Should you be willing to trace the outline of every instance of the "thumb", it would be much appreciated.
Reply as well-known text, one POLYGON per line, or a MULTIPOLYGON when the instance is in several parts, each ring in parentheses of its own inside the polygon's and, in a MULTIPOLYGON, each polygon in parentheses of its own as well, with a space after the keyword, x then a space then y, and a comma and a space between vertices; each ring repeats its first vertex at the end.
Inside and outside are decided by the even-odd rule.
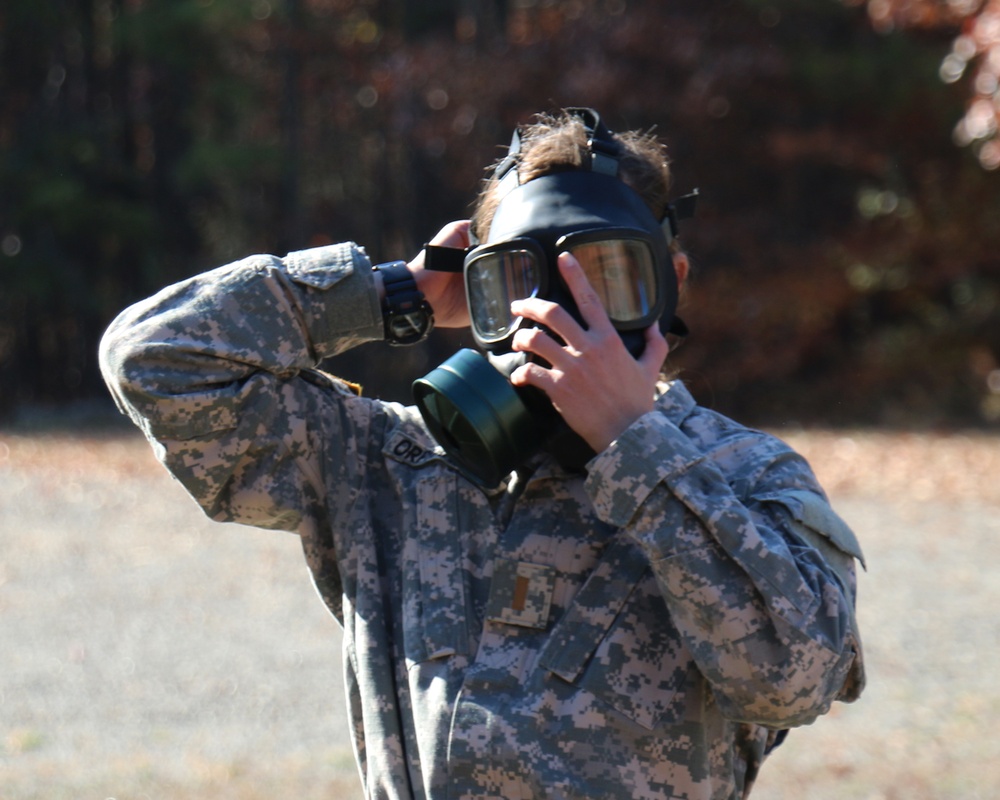
POLYGON ((668 342, 660 330, 658 323, 654 323, 645 329, 645 348, 639 359, 640 365, 652 375, 658 375, 669 353, 670 349, 668 342))

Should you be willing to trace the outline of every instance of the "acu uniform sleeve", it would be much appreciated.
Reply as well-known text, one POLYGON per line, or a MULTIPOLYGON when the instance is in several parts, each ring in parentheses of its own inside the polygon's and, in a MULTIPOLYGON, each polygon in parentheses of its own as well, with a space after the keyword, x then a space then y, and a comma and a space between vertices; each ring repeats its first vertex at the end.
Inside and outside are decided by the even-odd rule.
POLYGON ((854 700, 864 683, 861 651, 854 614, 853 536, 829 507, 804 461, 776 440, 753 438, 753 447, 744 449, 744 457, 763 465, 748 497, 737 497, 721 469, 663 414, 655 412, 643 416, 615 443, 592 462, 587 484, 598 515, 621 528, 644 549, 674 621, 727 718, 779 728, 807 724, 828 710, 834 699, 854 700))
POLYGON ((381 317, 366 255, 354 245, 344 244, 292 254, 284 259, 259 255, 178 283, 123 312, 106 333, 101 348, 101 370, 120 409, 136 423, 153 443, 159 458, 213 519, 301 531, 325 523, 327 485, 338 487, 332 510, 350 505, 362 470, 360 459, 377 407, 352 395, 341 383, 313 371, 320 359, 382 335, 381 317))

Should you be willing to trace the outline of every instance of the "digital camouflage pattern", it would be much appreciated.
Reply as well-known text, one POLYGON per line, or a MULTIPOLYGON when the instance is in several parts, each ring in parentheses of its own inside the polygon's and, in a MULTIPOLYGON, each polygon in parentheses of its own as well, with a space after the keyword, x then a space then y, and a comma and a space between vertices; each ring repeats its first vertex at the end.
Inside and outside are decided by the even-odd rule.
POLYGON ((746 796, 767 750, 783 728, 811 723, 837 700, 854 700, 864 684, 861 650, 853 615, 857 541, 828 505, 807 464, 782 442, 698 407, 679 381, 666 387, 655 408, 588 464, 587 475, 568 474, 542 455, 491 493, 477 488, 452 467, 412 408, 359 397, 342 382, 314 369, 321 359, 383 334, 368 257, 355 245, 345 244, 278 257, 257 256, 177 284, 121 314, 102 344, 102 368, 118 404, 150 438, 160 459, 213 519, 299 532, 318 590, 344 628, 344 656, 357 757, 366 792, 371 798, 574 798, 619 797, 713 800, 746 796))

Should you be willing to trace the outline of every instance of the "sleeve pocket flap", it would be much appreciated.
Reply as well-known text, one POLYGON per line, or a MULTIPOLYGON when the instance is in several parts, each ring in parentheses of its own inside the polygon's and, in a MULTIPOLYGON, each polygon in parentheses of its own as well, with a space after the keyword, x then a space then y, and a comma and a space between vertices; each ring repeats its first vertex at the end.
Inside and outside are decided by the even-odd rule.
POLYGON ((840 550, 856 559, 867 569, 862 549, 853 531, 822 497, 811 492, 803 490, 792 490, 759 497, 761 501, 778 503, 786 508, 795 520, 823 536, 840 550))

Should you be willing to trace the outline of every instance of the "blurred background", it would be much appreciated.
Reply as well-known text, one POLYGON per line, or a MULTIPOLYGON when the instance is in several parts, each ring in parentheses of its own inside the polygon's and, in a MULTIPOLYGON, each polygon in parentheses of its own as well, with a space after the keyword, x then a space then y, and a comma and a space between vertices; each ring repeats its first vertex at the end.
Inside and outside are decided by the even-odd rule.
MULTIPOLYGON (((1000 2, 977 0, 669 0, 5 0, 0 11, 0 419, 64 404, 110 406, 94 361, 100 334, 120 309, 175 280, 255 252, 277 253, 351 238, 364 245, 375 260, 410 258, 441 224, 466 215, 486 168, 502 155, 513 127, 536 113, 569 105, 594 105, 613 129, 656 129, 672 152, 677 195, 699 187, 702 204, 682 236, 697 269, 683 313, 693 333, 675 361, 702 403, 759 424, 872 424, 907 427, 988 426, 1000 419, 1000 147, 996 138, 1000 2)), ((326 366, 384 397, 407 399, 410 381, 455 349, 461 338, 439 332, 427 346, 389 353, 382 344, 367 346, 326 366)))
MULTIPOLYGON (((702 403, 780 434, 807 457, 867 551, 859 611, 870 673, 864 700, 790 736, 761 777, 760 800, 986 800, 1000 787, 999 687, 988 665, 1000 659, 1000 481, 1000 142, 997 138, 1000 0, 0 0, 0 796, 3 800, 359 798, 344 708, 339 629, 314 595, 296 537, 210 523, 165 473, 136 429, 117 419, 95 363, 99 336, 119 310, 167 284, 240 257, 356 239, 377 261, 411 257, 443 223, 466 215, 487 167, 503 154, 514 125, 567 105, 594 105, 613 129, 654 129, 670 146, 677 196, 700 188, 700 209, 681 234, 696 268, 682 312, 693 334, 672 360, 702 403)), ((365 345, 325 365, 376 395, 405 401, 412 381, 468 340, 440 330, 421 348, 365 345)))

